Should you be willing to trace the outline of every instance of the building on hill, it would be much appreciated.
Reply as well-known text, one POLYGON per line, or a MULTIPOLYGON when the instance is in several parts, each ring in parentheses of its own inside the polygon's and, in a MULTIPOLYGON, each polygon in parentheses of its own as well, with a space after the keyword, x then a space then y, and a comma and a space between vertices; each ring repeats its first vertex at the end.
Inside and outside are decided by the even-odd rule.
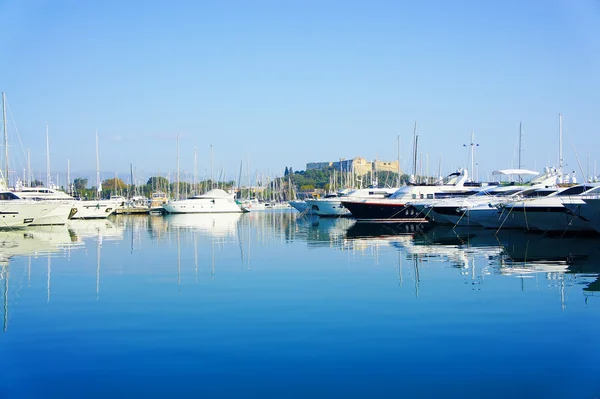
POLYGON ((398 161, 389 162, 377 160, 373 161, 369 161, 362 157, 354 157, 356 158, 346 160, 345 158, 335 162, 312 162, 306 164, 306 170, 315 170, 326 169, 332 167, 337 170, 345 172, 348 172, 353 170, 356 175, 365 175, 375 171, 382 172, 380 171, 385 171, 397 173, 398 171, 398 161))

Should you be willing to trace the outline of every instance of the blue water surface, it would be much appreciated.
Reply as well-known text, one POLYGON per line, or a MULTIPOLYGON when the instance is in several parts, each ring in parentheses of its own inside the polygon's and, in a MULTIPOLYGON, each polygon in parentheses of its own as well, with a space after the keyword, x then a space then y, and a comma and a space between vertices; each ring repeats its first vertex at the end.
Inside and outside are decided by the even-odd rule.
POLYGON ((418 397, 504 398, 509 397, 600 398, 600 238, 553 238, 516 232, 500 232, 472 229, 460 230, 359 224, 350 219, 306 219, 288 211, 227 215, 122 216, 100 221, 74 221, 67 226, 0 233, 1 287, 4 320, 0 343, 0 398, 160 397, 311 398, 418 397))

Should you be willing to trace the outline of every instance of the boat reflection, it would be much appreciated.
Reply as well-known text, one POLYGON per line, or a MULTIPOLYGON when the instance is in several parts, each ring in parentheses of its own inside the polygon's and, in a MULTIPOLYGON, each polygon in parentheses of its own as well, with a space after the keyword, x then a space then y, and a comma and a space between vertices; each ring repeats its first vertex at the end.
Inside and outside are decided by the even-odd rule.
POLYGON ((227 237, 236 236, 238 228, 238 224, 242 215, 241 213, 226 213, 222 214, 173 214, 165 216, 165 220, 170 228, 178 229, 187 229, 195 231, 208 236, 219 237, 227 237))
POLYGON ((7 231, 0 231, 0 262, 7 262, 14 256, 31 256, 53 254, 60 253, 72 248, 77 247, 76 240, 70 232, 65 226, 39 226, 34 229, 7 231))
POLYGON ((309 248, 314 247, 326 247, 339 248, 343 247, 346 232, 355 221, 348 218, 321 218, 318 216, 308 216, 304 217, 299 217, 296 221, 298 228, 296 238, 305 240, 309 248))
POLYGON ((110 240, 122 240, 124 237, 125 225, 118 225, 110 219, 79 219, 75 220, 70 220, 67 226, 71 232, 73 237, 75 237, 75 241, 81 241, 87 238, 93 238, 101 236, 103 239, 110 240))

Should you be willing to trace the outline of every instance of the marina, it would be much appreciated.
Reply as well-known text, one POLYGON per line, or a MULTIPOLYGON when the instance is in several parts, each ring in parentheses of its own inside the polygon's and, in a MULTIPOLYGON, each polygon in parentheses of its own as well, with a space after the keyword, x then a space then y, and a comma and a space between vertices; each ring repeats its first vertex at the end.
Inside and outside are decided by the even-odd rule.
POLYGON ((490 398, 599 399, 600 393, 600 173, 597 167, 600 118, 600 10, 598 1, 500 2, 271 2, 26 2, 0 2, 2 49, 0 70, 0 399, 93 398, 490 398))
POLYGON ((427 224, 357 222, 350 218, 303 217, 293 210, 226 214, 118 215, 104 219, 71 221, 66 225, 0 232, 0 285, 3 319, 0 349, 3 353, 2 396, 7 397, 107 397, 128 393, 144 396, 194 395, 259 397, 270 396, 305 397, 309 395, 361 397, 393 391, 402 396, 419 397, 445 396, 485 397, 593 397, 598 391, 596 348, 600 306, 600 238, 554 238, 512 229, 497 235, 493 230, 468 227, 452 228, 427 224), (432 374, 436 375, 436 384, 429 383, 432 374))

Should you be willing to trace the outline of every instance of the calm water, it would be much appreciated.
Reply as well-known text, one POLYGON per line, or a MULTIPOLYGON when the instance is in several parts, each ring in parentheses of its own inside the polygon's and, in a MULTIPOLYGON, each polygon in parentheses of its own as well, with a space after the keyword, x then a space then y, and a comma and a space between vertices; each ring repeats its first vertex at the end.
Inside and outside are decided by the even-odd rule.
POLYGON ((493 397, 600 398, 600 238, 551 238, 517 232, 505 233, 473 229, 459 230, 356 223, 348 219, 302 219, 289 212, 238 215, 184 215, 118 218, 107 221, 77 221, 66 227, 15 232, 0 232, 1 287, 5 331, 0 334, 0 398, 56 397, 388 397, 493 397))

